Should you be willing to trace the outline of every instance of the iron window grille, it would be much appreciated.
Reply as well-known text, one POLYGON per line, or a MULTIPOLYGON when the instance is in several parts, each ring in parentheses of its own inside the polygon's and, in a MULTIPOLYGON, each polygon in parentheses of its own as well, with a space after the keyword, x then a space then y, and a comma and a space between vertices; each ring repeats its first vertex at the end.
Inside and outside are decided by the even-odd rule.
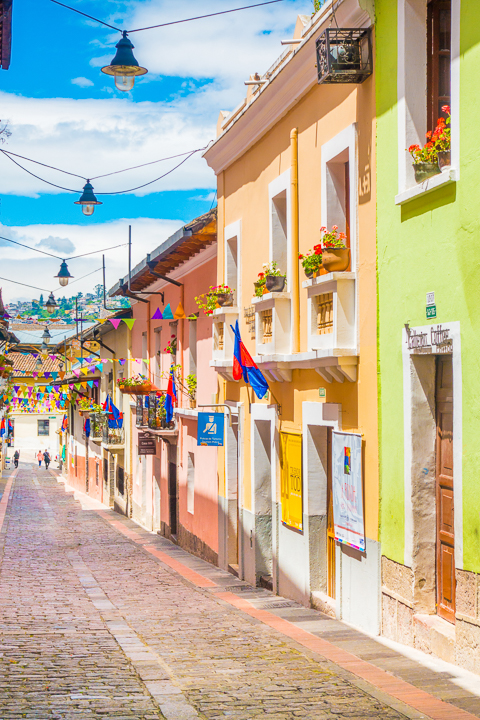
POLYGON ((328 28, 317 38, 316 45, 318 83, 353 83, 357 84, 362 83, 372 74, 373 70, 371 28, 364 29, 350 28, 328 28))

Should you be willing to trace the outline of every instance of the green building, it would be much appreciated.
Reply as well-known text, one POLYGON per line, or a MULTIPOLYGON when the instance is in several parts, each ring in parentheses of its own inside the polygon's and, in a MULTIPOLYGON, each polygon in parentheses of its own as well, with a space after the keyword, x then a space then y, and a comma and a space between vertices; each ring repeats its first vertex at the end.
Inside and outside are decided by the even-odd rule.
MULTIPOLYGON (((480 202, 478 190, 480 175, 480 137, 477 126, 478 68, 480 64, 480 2, 471 0, 376 0, 377 142, 377 198, 380 476, 381 480, 382 634, 480 673, 480 473, 478 464, 480 420, 480 270, 480 202), (451 154, 439 158, 443 168, 419 183, 407 148, 425 143, 425 133, 434 130, 438 117, 449 117, 445 105, 451 108, 451 154)), ((432 167, 416 168, 430 174, 432 167)))

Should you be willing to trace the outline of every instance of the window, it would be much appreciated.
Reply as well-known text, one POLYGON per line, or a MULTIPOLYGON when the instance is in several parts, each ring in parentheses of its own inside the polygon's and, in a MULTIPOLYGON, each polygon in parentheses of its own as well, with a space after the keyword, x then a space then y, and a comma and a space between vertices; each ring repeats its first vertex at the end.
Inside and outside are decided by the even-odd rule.
POLYGON ((195 456, 193 452, 188 452, 187 482, 187 512, 194 514, 194 491, 195 469, 195 456))
POLYGON ((48 419, 38 419, 37 422, 37 435, 40 436, 49 436, 50 432, 50 424, 48 419))
POLYGON ((451 104, 451 0, 430 0, 427 10, 427 129, 433 131, 436 126, 438 118, 446 115, 442 111, 442 106, 451 104))
POLYGON ((225 282, 234 292, 234 305, 241 306, 240 265, 240 244, 241 222, 237 221, 225 228, 225 282))
POLYGON ((144 375, 148 375, 148 364, 147 366, 148 353, 147 332, 142 332, 142 368, 141 373, 144 375))
POLYGON ((287 273, 288 253, 287 226, 287 196, 286 189, 272 199, 271 210, 272 242, 272 261, 276 261, 280 270, 284 273, 287 273))
POLYGON ((123 496, 124 494, 124 468, 119 465, 117 465, 117 489, 119 493, 123 496))
POLYGON ((161 344, 161 327, 154 328, 155 340, 155 383, 158 387, 159 385, 161 374, 161 353, 162 349, 161 344))
POLYGON ((189 374, 197 375, 197 320, 193 320, 189 322, 189 374))
POLYGON ((322 183, 321 194, 321 224, 330 231, 334 225, 338 225, 338 231, 346 234, 346 244, 350 251, 350 269, 355 270, 356 266, 356 230, 358 197, 356 149, 357 143, 355 125, 351 125, 345 129, 322 146, 321 155, 322 183))

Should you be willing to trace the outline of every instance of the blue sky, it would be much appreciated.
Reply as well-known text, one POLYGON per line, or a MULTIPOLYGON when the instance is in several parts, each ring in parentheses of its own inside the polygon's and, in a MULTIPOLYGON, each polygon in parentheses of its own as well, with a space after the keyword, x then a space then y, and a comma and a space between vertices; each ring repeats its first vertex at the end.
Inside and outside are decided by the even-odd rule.
MULTIPOLYGON (((12 61, 9 71, 0 71, 0 119, 8 121, 12 134, 3 148, 85 176, 94 176, 199 147, 213 139, 219 110, 230 110, 240 102, 246 91, 243 81, 253 72, 265 72, 282 50, 280 39, 291 35, 298 13, 311 14, 311 0, 292 0, 235 14, 130 35, 138 62, 149 69, 149 74, 137 80, 131 94, 115 90, 113 79, 100 72, 100 67, 111 62, 120 34, 45 0, 14 0, 12 61)), ((101 197, 104 204, 88 219, 74 203, 77 197, 50 187, 27 175, 0 155, 0 234, 34 246, 54 237, 56 246, 75 247, 76 253, 123 241, 129 222, 133 225, 135 263, 181 225, 212 207, 215 178, 199 154, 163 180, 137 193, 101 197)), ((191 0, 180 3, 176 0, 70 0, 70 5, 126 29, 232 8, 248 3, 232 0, 207 0, 200 6, 191 0)), ((46 287, 56 289, 51 277, 58 272, 57 261, 1 243, 2 275, 27 282, 39 272, 46 277, 46 287)), ((94 182, 97 192, 127 189, 151 180, 178 162, 167 162, 94 182)), ((65 187, 80 189, 83 181, 30 165, 31 171, 65 187)), ((107 258, 107 285, 112 284, 125 272, 123 257, 117 252, 107 258)), ((9 300, 38 294, 3 282, 4 297, 9 300)), ((76 277, 96 268, 99 259, 77 261, 73 270, 76 277)), ((88 290, 89 279, 72 287, 71 292, 88 290)))

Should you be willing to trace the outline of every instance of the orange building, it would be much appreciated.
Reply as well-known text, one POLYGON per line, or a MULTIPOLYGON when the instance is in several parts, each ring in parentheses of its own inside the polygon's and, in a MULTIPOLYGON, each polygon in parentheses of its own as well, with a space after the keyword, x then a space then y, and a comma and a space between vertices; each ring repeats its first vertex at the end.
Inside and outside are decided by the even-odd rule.
POLYGON ((220 402, 228 404, 235 420, 219 457, 220 490, 219 564, 249 581, 321 609, 376 634, 380 628, 380 554, 378 532, 379 489, 377 443, 376 261, 375 168, 375 101, 372 53, 373 17, 360 0, 337 2, 335 24, 330 2, 312 17, 299 16, 291 43, 263 76, 251 75, 246 95, 233 112, 220 114, 217 137, 204 156, 218 177, 218 251, 217 282, 226 282, 234 294, 234 306, 215 309, 213 317, 213 361, 220 383, 220 402), (332 510, 341 490, 336 485, 338 431, 354 434, 347 442, 360 449, 350 457, 345 439, 345 474, 351 459, 362 472, 357 489, 359 524, 364 523, 365 544, 341 541, 341 523, 332 510), (307 278, 297 258, 320 242, 320 227, 336 226, 346 234, 350 258, 348 267, 307 278), (233 381, 233 334, 230 328, 238 318, 243 341, 272 389, 262 401, 242 382, 233 381), (285 287, 262 294, 254 286, 264 263, 274 262, 286 277, 285 287))

